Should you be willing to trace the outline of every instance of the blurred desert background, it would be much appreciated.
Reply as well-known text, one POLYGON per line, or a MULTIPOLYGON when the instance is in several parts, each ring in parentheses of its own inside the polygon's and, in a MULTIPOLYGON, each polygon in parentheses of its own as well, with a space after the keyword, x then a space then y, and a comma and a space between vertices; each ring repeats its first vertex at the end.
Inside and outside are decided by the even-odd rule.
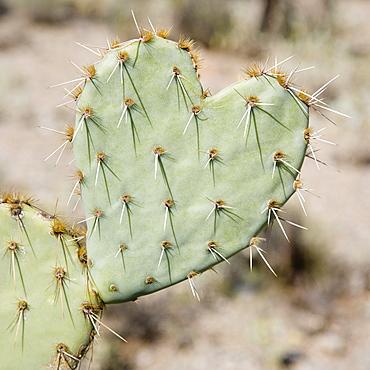
POLYGON ((131 303, 109 307, 103 320, 128 340, 127 345, 104 329, 81 368, 95 370, 232 370, 236 369, 353 370, 370 370, 370 244, 369 240, 370 180, 370 73, 370 1, 366 0, 227 0, 0 0, 0 190, 16 189, 38 197, 40 206, 53 213, 58 198, 57 214, 61 215, 84 216, 80 207, 72 214, 73 205, 65 206, 74 183, 71 177, 73 172, 72 153, 67 150, 55 168, 56 156, 43 160, 64 141, 62 136, 37 127, 42 126, 61 131, 74 120, 74 110, 56 106, 66 101, 63 88, 50 86, 79 77, 80 72, 70 61, 80 66, 89 64, 98 58, 79 44, 103 47, 117 35, 122 41, 138 37, 131 13, 132 8, 141 27, 150 28, 148 17, 155 26, 173 27, 169 38, 176 40, 180 34, 188 35, 198 42, 204 62, 200 71, 202 84, 214 94, 242 76, 241 69, 254 61, 264 61, 270 56, 270 67, 277 55, 279 61, 294 55, 285 65, 286 70, 316 66, 311 70, 297 74, 295 83, 312 93, 335 76, 341 74, 325 91, 325 101, 333 109, 350 115, 351 119, 329 112, 324 112, 335 124, 312 110, 311 125, 317 129, 325 128, 323 138, 339 145, 314 142, 317 157, 324 162, 318 171, 313 160, 307 159, 303 169, 303 182, 315 195, 305 193, 307 218, 304 214, 295 195, 285 207, 287 218, 307 227, 309 232, 286 226, 291 242, 287 243, 277 225, 263 235, 270 240, 265 245, 267 259, 277 273, 276 279, 258 256, 254 255, 254 269, 249 271, 249 250, 231 258, 231 265, 219 265, 214 272, 208 272, 194 280, 202 300, 194 300, 187 282, 131 303))

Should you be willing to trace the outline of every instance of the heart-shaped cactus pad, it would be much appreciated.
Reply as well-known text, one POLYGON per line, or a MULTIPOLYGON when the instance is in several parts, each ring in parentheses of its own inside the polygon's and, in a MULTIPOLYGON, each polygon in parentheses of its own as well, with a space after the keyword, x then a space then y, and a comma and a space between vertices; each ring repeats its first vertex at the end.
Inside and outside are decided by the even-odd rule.
POLYGON ((98 63, 87 67, 82 92, 76 90, 77 114, 72 140, 78 171, 78 183, 85 209, 88 232, 86 239, 92 279, 104 301, 110 303, 128 301, 193 277, 248 247, 254 239, 273 220, 281 221, 277 212, 294 192, 294 183, 298 176, 306 151, 307 143, 303 135, 308 126, 308 106, 289 85, 290 76, 284 74, 278 66, 268 70, 256 64, 245 70, 245 78, 212 96, 202 89, 197 71, 199 60, 191 41, 183 38, 178 42, 167 40, 163 31, 156 34, 144 30, 139 39, 124 43, 113 42, 98 63))

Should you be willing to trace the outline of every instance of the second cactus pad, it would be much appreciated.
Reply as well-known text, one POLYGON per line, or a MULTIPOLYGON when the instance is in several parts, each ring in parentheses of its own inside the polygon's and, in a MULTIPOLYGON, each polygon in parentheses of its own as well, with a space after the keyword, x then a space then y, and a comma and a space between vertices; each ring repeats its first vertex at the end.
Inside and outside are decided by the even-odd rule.
POLYGON ((98 329, 103 306, 88 277, 86 252, 81 240, 83 236, 80 230, 39 209, 32 198, 6 192, 0 194, 0 239, 2 255, 0 259, 0 289, 1 293, 0 322, 0 353, 2 369, 77 369, 90 347, 98 329))
POLYGON ((210 97, 203 89, 196 74, 199 60, 192 50, 192 42, 183 39, 176 43, 147 32, 140 39, 122 44, 114 44, 91 70, 77 101, 77 117, 72 141, 88 228, 87 243, 91 275, 105 303, 127 301, 191 278, 249 246, 252 238, 277 217, 278 210, 294 192, 293 184, 299 173, 306 151, 306 142, 302 133, 308 126, 308 107, 289 86, 286 75, 277 69, 266 71, 257 65, 247 71, 247 77, 210 97))

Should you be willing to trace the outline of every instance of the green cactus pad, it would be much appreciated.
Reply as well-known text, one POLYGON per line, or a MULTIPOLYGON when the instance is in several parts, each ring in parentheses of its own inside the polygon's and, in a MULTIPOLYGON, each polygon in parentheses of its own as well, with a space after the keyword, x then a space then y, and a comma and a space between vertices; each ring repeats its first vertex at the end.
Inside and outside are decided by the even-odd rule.
POLYGON ((93 261, 89 270, 103 300, 107 303, 128 301, 193 277, 249 246, 251 239, 276 218, 278 210, 294 192, 293 184, 299 173, 305 154, 307 144, 302 134, 308 126, 308 107, 289 86, 287 76, 277 70, 266 72, 261 68, 250 69, 246 78, 226 88, 214 96, 208 96, 203 90, 197 75, 198 58, 192 51, 190 41, 177 43, 154 35, 112 47, 95 66, 94 74, 89 76, 77 101, 77 116, 72 143, 78 169, 83 175, 81 190, 88 227, 87 243, 89 258, 93 261))
POLYGON ((0 196, 0 248, 1 252, 0 265, 0 288, 1 294, 0 319, 0 353, 2 368, 13 369, 37 369, 47 367, 58 369, 75 369, 89 348, 95 332, 94 323, 89 319, 93 317, 86 313, 87 302, 93 302, 96 313, 101 310, 88 282, 84 247, 73 239, 80 238, 79 232, 53 216, 46 213, 35 207, 32 199, 6 193, 0 196))

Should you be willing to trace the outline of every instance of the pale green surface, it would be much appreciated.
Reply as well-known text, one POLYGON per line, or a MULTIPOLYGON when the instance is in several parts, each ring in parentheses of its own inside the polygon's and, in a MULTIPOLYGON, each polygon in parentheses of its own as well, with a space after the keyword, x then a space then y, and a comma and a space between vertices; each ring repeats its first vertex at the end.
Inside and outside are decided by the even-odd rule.
MULTIPOLYGON (((1 252, 0 265, 0 290, 1 294, 0 317, 0 369, 42 369, 48 366, 56 354, 56 346, 61 342, 68 346, 71 353, 77 353, 81 345, 88 344, 91 326, 79 309, 82 303, 86 298, 86 278, 82 271, 82 265, 78 260, 75 252, 76 244, 70 241, 67 243, 72 259, 67 256, 67 263, 62 255, 61 246, 56 237, 50 234, 50 221, 46 221, 36 215, 36 210, 24 205, 24 216, 21 220, 24 224, 34 251, 34 255, 24 232, 17 220, 12 218, 6 204, 1 204, 0 209, 0 248, 1 252), (66 296, 57 295, 56 282, 53 271, 57 267, 64 267, 70 280, 64 283, 66 296), (17 254, 19 264, 15 261, 16 278, 14 283, 12 271, 11 254, 6 247, 10 240, 17 242, 23 248, 23 252, 17 254), (22 317, 16 313, 20 299, 26 301, 29 306, 22 317), (19 271, 23 275, 24 287, 22 284, 19 271), (68 309, 66 297, 69 305, 68 309)), ((64 368, 61 361, 60 370, 64 368)))
POLYGON ((89 141, 85 122, 78 132, 73 143, 77 166, 85 175, 81 189, 87 219, 95 208, 102 210, 103 215, 93 229, 95 218, 88 221, 89 234, 87 238, 89 258, 94 262, 90 270, 105 303, 131 300, 185 279, 190 271, 203 272, 219 262, 207 249, 207 243, 212 240, 219 246, 217 250, 227 258, 248 246, 251 238, 255 236, 267 225, 267 211, 261 214, 270 199, 277 199, 281 205, 293 194, 292 184, 298 174, 279 165, 272 179, 273 155, 278 150, 282 151, 291 165, 299 170, 307 148, 302 134, 308 123, 307 107, 298 102, 269 75, 238 82, 214 96, 201 99, 202 90, 187 51, 177 49, 176 43, 155 37, 152 41, 140 45, 137 61, 134 65, 138 41, 125 48, 131 58, 126 62, 123 87, 120 82, 120 69, 106 82, 117 62, 117 49, 110 51, 97 66, 97 76, 86 84, 77 104, 79 108, 91 106, 96 114, 95 120, 101 129, 88 119, 89 141), (165 208, 162 201, 171 197, 159 167, 154 179, 155 159, 152 149, 160 145, 166 152, 161 158, 175 202, 172 217, 178 248, 169 221, 164 231, 165 208), (243 97, 258 96, 259 102, 275 104, 271 106, 253 107, 258 135, 258 141, 252 117, 250 122, 251 130, 244 138, 245 120, 237 127, 247 108, 243 97), (221 213, 214 233, 214 213, 206 220, 214 204, 208 199, 222 199, 238 217, 233 220, 221 213), (118 129, 117 125, 122 112, 124 98, 133 98, 137 104, 137 110, 130 109, 137 132, 135 151, 129 118, 124 117, 118 129), (175 77, 167 91, 173 65, 181 70, 183 85, 190 97, 185 103, 175 77), (208 159, 206 152, 213 147, 218 149, 222 163, 214 163, 215 182, 209 166, 204 169, 208 159), (127 193, 134 199, 130 205, 132 233, 131 238, 127 210, 120 225, 120 217, 123 205, 120 198, 127 193), (107 156, 105 162, 115 175, 105 166, 101 166, 96 187, 95 182, 98 164, 95 155, 102 150, 107 156), (195 117, 191 121, 184 135, 184 129, 191 115, 192 105, 199 105, 203 108, 197 117, 198 135, 195 117), (174 245, 164 256, 158 268, 164 239, 174 245), (149 122, 126 71, 132 79, 151 122, 149 122), (117 255, 120 242, 126 244, 128 249, 117 255), (151 284, 145 284, 146 276, 153 276, 156 281, 151 284), (109 289, 112 284, 116 286, 116 292, 109 289))

